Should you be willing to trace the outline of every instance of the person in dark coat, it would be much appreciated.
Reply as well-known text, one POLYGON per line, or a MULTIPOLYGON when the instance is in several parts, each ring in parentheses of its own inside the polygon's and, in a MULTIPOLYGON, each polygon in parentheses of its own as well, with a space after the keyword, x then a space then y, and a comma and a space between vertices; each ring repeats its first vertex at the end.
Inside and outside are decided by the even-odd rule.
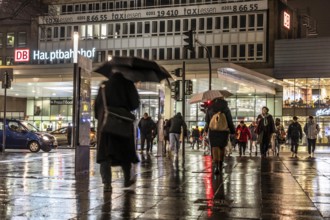
POLYGON ((298 121, 297 122, 298 118, 297 116, 293 116, 293 122, 289 125, 287 135, 288 137, 291 141, 291 147, 292 157, 297 157, 299 142, 302 138, 303 133, 302 132, 302 128, 298 121))
MULTIPOLYGON (((171 151, 169 152, 173 152, 173 150, 177 159, 180 145, 180 139, 181 129, 183 129, 183 135, 184 137, 185 136, 187 132, 187 126, 180 112, 177 113, 177 114, 168 121, 169 131, 169 135, 171 151)), ((183 136, 183 140, 184 140, 184 138, 183 136)))
POLYGON ((141 151, 143 151, 145 142, 147 142, 147 152, 148 154, 151 149, 153 132, 155 132, 156 126, 155 122, 154 122, 148 114, 149 113, 144 113, 144 114, 143 118, 141 118, 138 124, 139 130, 140 128, 141 146, 141 151))
POLYGON ((225 153, 225 147, 227 147, 229 134, 235 134, 235 126, 234 126, 230 109, 229 110, 227 101, 222 98, 216 98, 218 99, 214 99, 208 108, 206 113, 205 120, 206 124, 205 125, 204 131, 208 134, 210 145, 211 146, 214 165, 214 171, 215 175, 220 173, 220 169, 222 169, 225 153), (225 114, 228 125, 229 130, 227 131, 213 131, 209 129, 209 125, 213 115, 219 112, 223 113, 225 114))
POLYGON ((69 146, 71 147, 72 135, 72 128, 71 123, 69 123, 67 129, 67 141, 69 146))
POLYGON ((272 115, 268 113, 269 111, 268 107, 264 106, 263 108, 262 106, 262 112, 257 118, 257 127, 258 141, 260 145, 260 149, 261 155, 262 157, 266 157, 267 153, 273 133, 275 133, 275 124, 272 115))
MULTIPOLYGON (((101 87, 95 101, 95 117, 98 121, 98 128, 99 134, 97 137, 97 155, 96 159, 100 166, 100 171, 104 187, 104 191, 111 191, 111 166, 121 166, 124 173, 124 186, 128 187, 134 183, 134 180, 131 180, 130 171, 131 173, 131 164, 139 162, 135 149, 134 136, 126 138, 116 136, 106 133, 102 133, 102 123, 104 116, 104 107, 102 99, 101 87)), ((124 78, 121 73, 114 73, 109 79, 108 81, 103 82, 105 85, 106 100, 108 107, 119 107, 124 108, 129 111, 132 111, 138 108, 140 102, 137 90, 133 82, 124 78)), ((132 124, 132 131, 134 128, 133 122, 132 124)))
POLYGON ((163 153, 166 154, 167 143, 169 143, 169 126, 168 124, 169 120, 167 119, 164 120, 163 128, 164 140, 164 144, 163 153))

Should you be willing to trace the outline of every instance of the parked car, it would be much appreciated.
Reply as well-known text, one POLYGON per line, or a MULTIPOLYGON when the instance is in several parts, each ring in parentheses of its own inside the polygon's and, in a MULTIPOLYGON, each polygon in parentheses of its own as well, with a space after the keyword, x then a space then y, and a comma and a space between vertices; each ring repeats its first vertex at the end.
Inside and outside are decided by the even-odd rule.
MULTIPOLYGON (((68 141, 67 136, 68 127, 62 127, 54 131, 50 132, 50 134, 55 136, 57 139, 59 145, 68 145, 68 141)), ((94 128, 91 128, 90 131, 90 143, 91 147, 95 147, 96 145, 96 132, 94 128)))
MULTIPOLYGON (((47 133, 40 132, 32 125, 26 122, 26 123, 18 120, 12 119, 6 119, 6 126, 5 124, 6 132, 6 142, 5 149, 28 149, 32 152, 37 152, 41 150, 48 152, 52 150, 57 148, 58 144, 57 143, 56 137, 47 133)), ((3 132, 4 126, 3 119, 0 119, 0 145, 2 148, 3 142, 3 132)))

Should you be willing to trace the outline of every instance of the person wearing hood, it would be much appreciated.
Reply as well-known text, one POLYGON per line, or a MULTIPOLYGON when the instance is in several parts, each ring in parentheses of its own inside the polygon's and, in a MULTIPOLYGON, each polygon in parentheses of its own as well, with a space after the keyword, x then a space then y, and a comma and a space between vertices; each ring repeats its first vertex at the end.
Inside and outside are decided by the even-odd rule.
POLYGON ((314 157, 314 154, 316 142, 317 136, 320 130, 318 124, 314 121, 314 117, 313 116, 309 116, 308 120, 304 127, 304 132, 306 135, 308 143, 308 150, 309 156, 310 158, 314 157))
POLYGON ((257 125, 258 143, 260 144, 260 148, 261 156, 266 158, 267 154, 267 153, 273 133, 275 133, 275 125, 274 120, 271 114, 269 114, 269 110, 268 107, 264 106, 263 108, 262 106, 262 112, 257 118, 257 125))
POLYGON ((207 109, 205 119, 206 124, 205 125, 204 132, 208 135, 211 148, 212 152, 212 156, 214 167, 214 174, 219 174, 222 168, 225 154, 225 147, 227 147, 229 134, 235 134, 235 126, 234 126, 230 109, 229 110, 227 101, 222 98, 215 98, 207 109), (211 120, 215 114, 219 113, 219 112, 223 113, 226 118, 228 128, 226 131, 222 131, 214 130, 210 129, 210 124, 211 120))
POLYGON ((177 159, 180 145, 180 139, 181 129, 183 129, 183 132, 184 136, 186 135, 187 131, 187 126, 180 112, 177 113, 177 114, 168 121, 169 133, 170 149, 172 152, 175 151, 175 155, 177 159))

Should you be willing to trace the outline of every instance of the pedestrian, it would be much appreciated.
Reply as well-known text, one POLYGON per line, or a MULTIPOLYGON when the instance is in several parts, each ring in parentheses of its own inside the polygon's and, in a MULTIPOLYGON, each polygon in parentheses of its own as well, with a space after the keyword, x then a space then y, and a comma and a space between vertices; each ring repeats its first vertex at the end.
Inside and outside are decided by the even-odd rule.
POLYGON ((288 137, 291 141, 291 147, 292 157, 297 157, 299 142, 302 138, 302 128, 298 121, 297 122, 298 118, 297 116, 293 116, 293 122, 289 125, 287 135, 288 133, 288 137))
POLYGON ((275 121, 275 128, 276 126, 275 135, 275 153, 278 157, 279 156, 280 146, 280 145, 285 143, 286 137, 286 133, 284 127, 281 123, 281 122, 280 118, 276 118, 275 121))
POLYGON ((227 101, 222 98, 215 98, 211 103, 206 112, 205 121, 206 122, 205 127, 205 131, 208 135, 211 148, 214 168, 214 174, 219 174, 222 168, 225 154, 225 149, 228 143, 229 134, 235 134, 235 127, 233 123, 232 117, 227 101), (221 128, 226 122, 226 129, 214 129, 211 123, 219 115, 219 127, 221 124, 221 128))
POLYGON ((240 121, 240 124, 237 126, 236 131, 236 136, 238 141, 239 151, 239 156, 245 155, 246 148, 248 140, 251 140, 252 137, 250 131, 244 122, 245 121, 240 121))
POLYGON ((72 138, 72 128, 71 123, 69 123, 67 129, 67 141, 69 146, 71 146, 72 138))
POLYGON ((257 135, 256 131, 257 125, 256 121, 252 121, 252 123, 248 126, 250 127, 248 127, 251 134, 250 145, 250 153, 249 153, 251 157, 253 150, 251 149, 255 148, 255 155, 256 157, 258 153, 257 152, 257 135))
POLYGON ((271 114, 269 114, 269 110, 268 107, 264 106, 263 108, 262 106, 262 112, 257 118, 257 126, 258 142, 260 145, 260 150, 262 158, 267 156, 267 152, 270 145, 271 138, 273 134, 275 131, 275 126, 273 118, 271 114))
POLYGON ((170 150, 170 157, 174 151, 175 158, 177 159, 180 146, 180 141, 181 129, 183 129, 183 131, 184 137, 187 133, 187 126, 180 112, 177 113, 177 114, 168 121, 169 129, 170 150))
POLYGON ((164 120, 163 128, 164 140, 164 144, 163 153, 166 154, 167 150, 166 151, 167 147, 167 143, 169 143, 169 126, 168 124, 169 120, 167 119, 164 120))
POLYGON ((317 136, 320 130, 319 125, 314 121, 314 117, 313 116, 309 116, 308 120, 304 127, 304 132, 306 135, 308 143, 308 148, 309 158, 315 157, 314 156, 314 154, 316 142, 317 136))
MULTIPOLYGON (((96 159, 100 166, 100 171, 105 192, 109 192, 112 191, 111 182, 112 178, 111 173, 111 166, 121 166, 124 174, 124 187, 128 187, 133 184, 134 184, 135 180, 131 178, 131 171, 132 163, 136 163, 139 162, 135 149, 134 135, 128 138, 117 136, 107 133, 102 133, 102 123, 104 116, 104 107, 102 99, 101 87, 95 101, 95 117, 98 121, 98 129, 99 133, 97 136, 97 154, 96 159)), ((133 82, 126 79, 124 77, 121 73, 113 73, 109 80, 104 82, 107 107, 110 107, 116 109, 121 109, 128 112, 132 111, 138 108, 140 103, 137 90, 133 82)), ((134 130, 134 126, 132 122, 131 129, 134 130)))
POLYGON ((149 117, 148 113, 144 113, 143 119, 142 117, 140 121, 139 120, 138 126, 140 130, 141 144, 141 151, 144 151, 144 146, 146 141, 147 149, 147 153, 149 153, 151 149, 152 142, 152 138, 153 130, 154 130, 156 126, 154 121, 149 117))
POLYGON ((200 137, 200 133, 199 128, 197 125, 192 131, 192 136, 191 134, 192 138, 192 149, 194 149, 195 142, 197 144, 197 148, 199 151, 200 137))

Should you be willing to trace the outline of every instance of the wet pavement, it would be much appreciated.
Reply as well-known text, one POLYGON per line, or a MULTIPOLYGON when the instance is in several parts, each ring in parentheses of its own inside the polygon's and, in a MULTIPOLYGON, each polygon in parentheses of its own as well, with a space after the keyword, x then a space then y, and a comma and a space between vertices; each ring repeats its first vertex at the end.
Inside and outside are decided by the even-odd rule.
POLYGON ((0 155, 0 219, 132 219, 282 219, 330 219, 330 147, 318 147, 314 160, 307 157, 306 149, 302 147, 298 158, 291 158, 288 149, 284 148, 279 157, 273 157, 263 158, 252 156, 239 157, 237 152, 226 158, 225 165, 221 175, 212 175, 210 156, 204 156, 202 151, 192 151, 187 147, 184 163, 180 155, 178 162, 170 158, 138 153, 142 161, 134 167, 137 183, 129 188, 123 188, 123 175, 120 168, 113 169, 113 193, 104 193, 99 172, 99 165, 95 163, 95 149, 90 152, 91 159, 89 175, 74 176, 74 149, 61 149, 48 153, 40 152, 35 154, 27 152, 9 151, 0 155))

